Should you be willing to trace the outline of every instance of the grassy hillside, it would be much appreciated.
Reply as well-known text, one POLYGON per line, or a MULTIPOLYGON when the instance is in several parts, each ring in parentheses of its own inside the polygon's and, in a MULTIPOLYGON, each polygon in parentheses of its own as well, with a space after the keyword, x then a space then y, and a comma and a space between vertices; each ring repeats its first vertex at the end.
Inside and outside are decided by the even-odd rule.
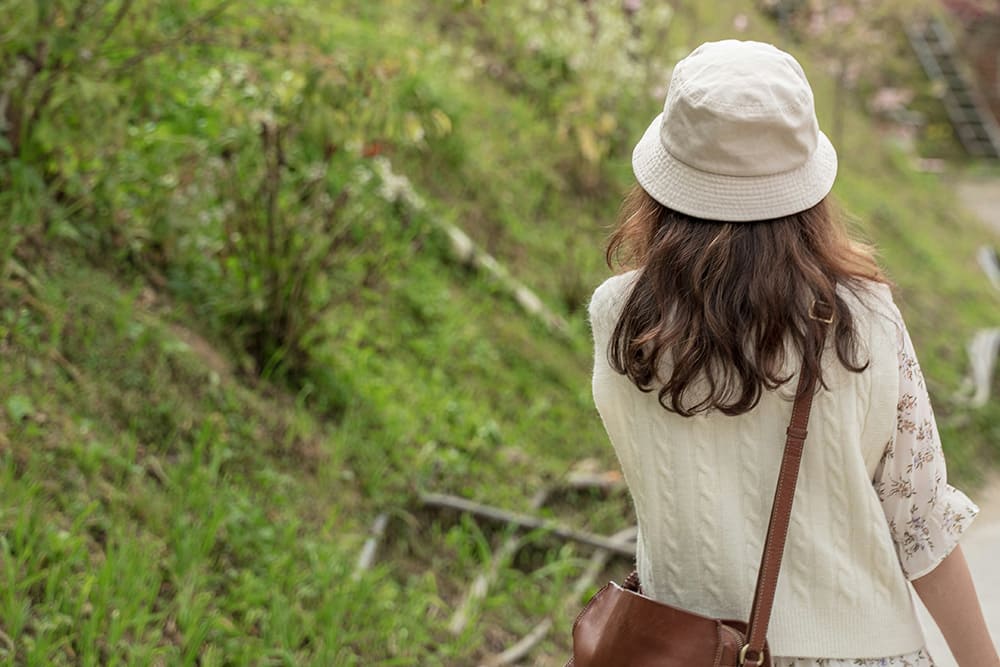
MULTIPOLYGON (((663 73, 672 61, 703 40, 730 34, 735 12, 750 12, 749 36, 778 41, 773 26, 745 3, 720 1, 680 10, 651 9, 638 35, 612 2, 598 12, 596 33, 580 2, 532 10, 528 3, 420 2, 273 4, 151 3, 142 12, 84 11, 87 21, 71 24, 75 3, 65 2, 49 17, 19 13, 24 42, 1 47, 8 62, 30 61, 31 36, 73 53, 90 44, 96 57, 53 59, 49 71, 25 83, 23 106, 37 122, 0 146, 0 219, 6 228, 0 318, 0 658, 13 665, 468 665, 504 648, 551 614, 556 627, 535 653, 539 664, 559 664, 567 646, 572 586, 591 552, 535 531, 524 549, 496 565, 496 581, 459 635, 446 629, 460 597, 510 531, 420 507, 418 492, 435 489, 526 512, 537 492, 586 458, 603 470, 616 466, 589 397, 590 342, 582 310, 591 289, 607 275, 600 247, 629 178, 628 151, 662 100, 663 73), (456 223, 568 320, 568 334, 558 336, 522 311, 497 282, 452 259, 440 222, 456 223), (373 568, 357 575, 354 566, 375 516, 385 512, 390 519, 373 568), (89 103, 106 109, 102 124, 78 114, 89 103), (426 204, 407 204, 410 189, 426 204)), ((978 327, 995 325, 997 298, 971 261, 976 244, 996 241, 965 218, 937 178, 912 172, 905 158, 884 147, 865 116, 849 116, 836 195, 864 233, 881 248, 933 391, 954 475, 968 484, 997 453, 999 408, 970 412, 951 401, 965 369, 964 341, 978 327)), ((622 495, 561 492, 540 512, 579 527, 609 535, 631 521, 622 495)), ((793 47, 817 87, 821 116, 829 109, 830 83, 805 47, 793 47)))

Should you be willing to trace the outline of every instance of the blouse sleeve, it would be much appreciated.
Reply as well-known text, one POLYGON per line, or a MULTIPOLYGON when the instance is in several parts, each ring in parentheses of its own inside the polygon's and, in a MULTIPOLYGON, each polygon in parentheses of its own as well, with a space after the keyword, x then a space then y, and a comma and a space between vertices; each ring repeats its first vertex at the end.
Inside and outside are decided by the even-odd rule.
POLYGON ((903 571, 909 580, 917 579, 932 571, 957 545, 960 537, 972 522, 979 509, 966 495, 948 484, 944 455, 925 383, 906 327, 897 312, 899 383, 896 432, 888 444, 876 469, 873 482, 889 525, 903 571))

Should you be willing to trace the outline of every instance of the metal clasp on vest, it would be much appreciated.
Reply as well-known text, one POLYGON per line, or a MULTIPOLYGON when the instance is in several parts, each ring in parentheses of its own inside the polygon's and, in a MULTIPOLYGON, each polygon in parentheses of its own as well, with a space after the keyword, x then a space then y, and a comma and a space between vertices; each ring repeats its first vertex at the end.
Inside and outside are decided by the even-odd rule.
POLYGON ((814 298, 810 307, 808 315, 811 319, 828 324, 832 323, 834 316, 834 311, 830 304, 814 298), (817 306, 821 307, 822 313, 817 312, 817 306))

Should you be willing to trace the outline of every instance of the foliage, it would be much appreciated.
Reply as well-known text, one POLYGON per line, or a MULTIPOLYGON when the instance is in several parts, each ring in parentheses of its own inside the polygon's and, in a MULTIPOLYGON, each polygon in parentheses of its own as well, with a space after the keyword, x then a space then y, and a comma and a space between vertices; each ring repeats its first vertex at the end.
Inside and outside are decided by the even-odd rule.
POLYGON ((434 10, 436 20, 453 43, 450 47, 467 57, 469 63, 459 75, 469 79, 493 79, 511 93, 534 103, 539 113, 550 117, 555 134, 551 143, 562 151, 559 161, 573 187, 586 193, 608 185, 602 164, 631 140, 631 127, 620 122, 660 84, 666 64, 662 51, 663 27, 670 25, 673 9, 666 3, 628 4, 535 0, 528 2, 475 4, 465 2, 459 10, 444 7, 434 10))
MULTIPOLYGON (((296 1, 0 0, 0 81, 0 260, 0 486, 0 656, 16 665, 125 664, 476 664, 552 613, 558 628, 570 627, 562 605, 586 553, 533 534, 517 558, 497 565, 498 578, 462 636, 446 631, 456 600, 509 532, 419 510, 413 494, 430 486, 525 511, 532 496, 581 458, 615 466, 589 396, 590 344, 582 309, 590 290, 606 275, 599 248, 629 176, 630 144, 659 109, 669 64, 698 41, 730 34, 733 12, 748 12, 748 3, 406 1, 305 3, 296 1), (571 323, 564 339, 529 320, 492 281, 453 261, 438 222, 457 223, 571 323), (373 517, 383 511, 392 518, 375 569, 355 575, 354 564, 373 517)), ((929 378, 952 462, 970 480, 995 441, 995 406, 973 416, 945 400, 963 372, 962 337, 994 316, 995 303, 966 257, 983 236, 970 231, 939 185, 883 150, 857 114, 842 147, 838 194, 884 251, 929 378)), ((579 495, 553 499, 549 512, 580 527, 611 534, 632 517, 625 498, 579 495)), ((800 55, 822 99, 830 85, 805 49, 800 55)), ((770 25, 751 12, 752 37, 778 42, 770 25)), ((539 652, 564 655, 566 632, 560 629, 539 652)))
POLYGON ((844 137, 845 108, 851 91, 878 83, 891 62, 898 57, 901 47, 908 58, 908 48, 902 41, 904 24, 915 20, 930 11, 930 4, 924 1, 902 0, 876 1, 870 0, 807 0, 792 3, 772 0, 763 4, 782 10, 781 18, 809 47, 811 52, 823 59, 836 85, 832 118, 832 140, 838 145, 844 137))
POLYGON ((258 371, 284 369, 300 375, 307 366, 309 337, 336 295, 329 279, 349 248, 357 249, 342 216, 363 157, 379 151, 383 143, 417 144, 449 132, 451 122, 433 99, 425 99, 414 61, 370 49, 360 61, 352 55, 373 36, 372 28, 346 20, 333 25, 318 20, 313 9, 278 3, 169 3, 66 0, 52 3, 8 2, 11 22, 2 54, 7 96, 2 149, 9 155, 0 168, 0 197, 11 208, 5 258, 23 236, 68 237, 80 241, 90 252, 129 261, 142 272, 167 273, 176 284, 225 297, 217 300, 219 326, 231 327, 258 371))
MULTIPOLYGON (((183 93, 184 79, 163 61, 170 57, 183 59, 226 44, 219 23, 231 2, 192 2, 181 5, 127 0, 112 3, 93 0, 56 0, 49 2, 6 0, 1 8, 5 16, 0 54, 4 98, 0 174, 0 191, 12 214, 10 223, 16 236, 83 238, 99 252, 126 251, 145 236, 130 219, 122 219, 123 211, 142 197, 150 208, 163 204, 163 191, 155 186, 159 172, 136 174, 127 149, 130 128, 148 119, 136 117, 137 108, 154 114, 157 100, 183 93), (145 187, 136 184, 142 176, 145 187)), ((164 155, 146 155, 153 167, 164 155)))

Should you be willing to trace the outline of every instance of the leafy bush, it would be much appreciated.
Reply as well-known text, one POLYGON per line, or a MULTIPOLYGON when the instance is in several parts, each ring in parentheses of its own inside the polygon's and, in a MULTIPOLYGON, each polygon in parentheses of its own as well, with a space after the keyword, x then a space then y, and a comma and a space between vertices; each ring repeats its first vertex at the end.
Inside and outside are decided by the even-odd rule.
POLYGON ((363 226, 360 212, 381 207, 375 188, 351 190, 367 158, 395 146, 418 145, 450 131, 452 121, 420 79, 418 55, 369 46, 379 43, 374 28, 343 13, 331 22, 330 6, 320 11, 303 3, 181 2, 66 0, 44 4, 18 0, 13 7, 0 54, 6 103, 0 152, 0 201, 11 210, 0 258, 9 257, 22 236, 72 238, 93 255, 114 258, 193 300, 220 330, 235 331, 235 340, 250 356, 255 371, 293 375, 305 372, 315 328, 340 288, 350 289, 345 267, 367 249, 378 252, 377 226, 363 226))
MULTIPOLYGON (((225 43, 222 18, 231 3, 206 1, 163 3, 146 0, 111 3, 94 0, 58 0, 42 3, 25 0, 11 0, 2 8, 6 18, 0 36, 0 86, 6 103, 0 121, 0 191, 11 212, 8 223, 16 235, 80 238, 95 253, 129 249, 145 237, 144 225, 128 217, 125 197, 135 180, 158 183, 157 163, 150 163, 152 173, 135 174, 135 164, 128 163, 131 128, 155 118, 155 101, 184 92, 182 72, 173 64, 225 43)), ((165 192, 148 186, 140 193, 146 198, 163 205, 165 192)))
POLYGON ((620 120, 632 117, 635 109, 645 106, 647 95, 657 96, 667 68, 662 46, 664 26, 669 26, 673 10, 668 3, 608 3, 535 0, 531 2, 463 3, 458 8, 443 6, 435 14, 440 25, 455 41, 475 45, 476 52, 467 55, 476 76, 498 80, 511 94, 534 101, 540 113, 552 117, 556 133, 554 145, 563 146, 564 154, 560 162, 576 188, 592 192, 608 185, 603 162, 633 138, 635 127, 620 120))

